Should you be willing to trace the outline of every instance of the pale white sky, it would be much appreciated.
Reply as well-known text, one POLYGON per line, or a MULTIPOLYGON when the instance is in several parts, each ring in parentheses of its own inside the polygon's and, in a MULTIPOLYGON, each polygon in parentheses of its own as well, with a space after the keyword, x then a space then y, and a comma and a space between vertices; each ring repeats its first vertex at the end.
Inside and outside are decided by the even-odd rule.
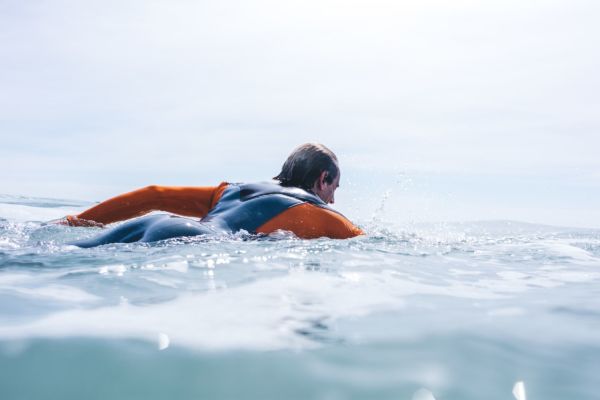
POLYGON ((367 217, 375 210, 386 190, 392 190, 387 203, 387 219, 507 219, 600 227, 600 75, 600 3, 593 1, 339 1, 335 0, 183 1, 32 1, 0 0, 0 193, 97 200, 147 184, 206 185, 224 180, 241 181, 261 180, 273 176, 293 146, 310 140, 325 143, 340 155, 343 171, 342 188, 337 196, 340 208, 350 216, 367 217))

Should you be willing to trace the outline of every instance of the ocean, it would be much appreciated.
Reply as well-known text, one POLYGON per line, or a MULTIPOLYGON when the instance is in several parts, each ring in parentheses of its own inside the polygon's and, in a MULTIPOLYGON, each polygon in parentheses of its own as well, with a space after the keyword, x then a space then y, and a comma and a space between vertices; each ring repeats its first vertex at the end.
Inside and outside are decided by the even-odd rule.
POLYGON ((347 240, 301 240, 283 232, 260 239, 244 233, 212 238, 195 237, 147 244, 113 244, 85 250, 72 246, 68 242, 97 235, 101 228, 73 228, 44 222, 84 209, 91 203, 0 195, 0 399, 284 399, 502 400, 600 399, 600 230, 550 226, 513 221, 485 221, 399 225, 377 218, 357 222, 368 235, 347 240))

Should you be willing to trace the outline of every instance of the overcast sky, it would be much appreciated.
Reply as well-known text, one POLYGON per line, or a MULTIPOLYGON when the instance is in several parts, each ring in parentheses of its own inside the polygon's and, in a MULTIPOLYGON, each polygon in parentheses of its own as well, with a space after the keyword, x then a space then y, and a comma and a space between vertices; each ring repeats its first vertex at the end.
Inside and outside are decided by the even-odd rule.
POLYGON ((389 190, 386 219, 515 219, 534 222, 600 227, 600 29, 600 3, 596 1, 416 1, 349 0, 89 1, 40 1, 0 0, 0 193, 91 200, 99 200, 146 184, 209 185, 222 181, 262 180, 273 176, 293 147, 307 141, 320 141, 336 151, 342 163, 342 188, 337 196, 340 208, 351 216, 365 218, 374 212, 389 190))

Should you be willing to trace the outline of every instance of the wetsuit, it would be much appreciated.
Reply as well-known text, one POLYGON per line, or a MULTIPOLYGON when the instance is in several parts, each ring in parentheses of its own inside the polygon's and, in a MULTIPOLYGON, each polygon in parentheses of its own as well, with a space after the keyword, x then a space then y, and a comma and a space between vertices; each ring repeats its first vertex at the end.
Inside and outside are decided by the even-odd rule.
POLYGON ((202 218, 198 220, 171 215, 152 215, 127 222, 95 238, 74 243, 82 247, 91 247, 103 244, 119 242, 123 243, 140 241, 149 242, 177 237, 215 234, 221 232, 229 233, 244 230, 250 233, 268 234, 277 230, 291 231, 300 238, 326 237, 343 239, 359 235, 363 232, 342 215, 329 207, 318 197, 311 193, 302 189, 282 186, 271 182, 254 184, 235 184, 223 183, 215 187, 194 187, 188 188, 151 186, 110 199, 78 215, 66 218, 75 226, 79 220, 89 220, 101 223, 109 223, 139 216, 154 210, 167 211, 182 215, 202 218))

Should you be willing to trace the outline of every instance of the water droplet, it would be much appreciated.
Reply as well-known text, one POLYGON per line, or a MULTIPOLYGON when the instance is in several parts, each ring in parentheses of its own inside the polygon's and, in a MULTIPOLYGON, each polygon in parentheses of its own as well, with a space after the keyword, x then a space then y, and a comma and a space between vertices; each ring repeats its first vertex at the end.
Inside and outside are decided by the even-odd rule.
POLYGON ((526 395, 524 383, 523 381, 517 381, 514 385, 513 390, 512 392, 516 400, 526 400, 526 395))
POLYGON ((170 343, 170 340, 168 336, 164 333, 159 333, 158 336, 158 346, 159 350, 163 350, 169 347, 170 343))

